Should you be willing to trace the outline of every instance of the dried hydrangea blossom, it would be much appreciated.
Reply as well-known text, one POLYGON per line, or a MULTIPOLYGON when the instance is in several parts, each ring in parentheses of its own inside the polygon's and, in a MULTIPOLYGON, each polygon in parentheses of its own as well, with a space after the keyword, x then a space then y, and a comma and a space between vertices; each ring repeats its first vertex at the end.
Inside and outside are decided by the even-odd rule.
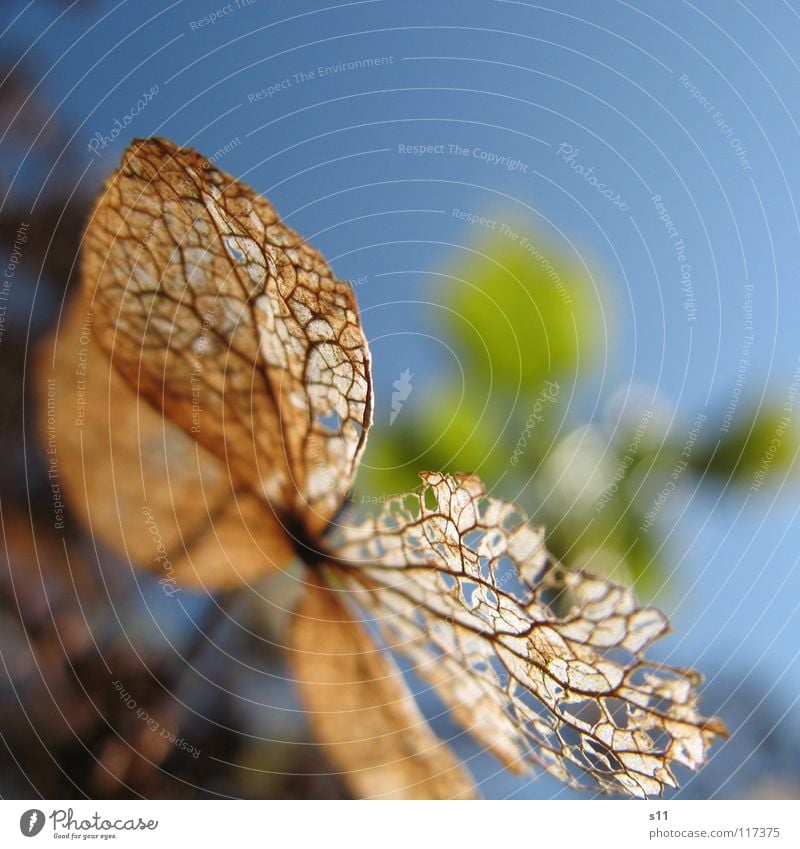
POLYGON ((36 364, 37 384, 48 392, 43 405, 48 414, 39 420, 43 443, 57 453, 59 471, 68 504, 94 536, 121 557, 151 570, 168 593, 180 587, 211 587, 218 590, 232 589, 292 560, 293 550, 273 515, 248 488, 234 485, 223 462, 139 397, 113 368, 92 331, 94 316, 81 297, 71 302, 53 338, 42 345, 36 364))
MULTIPOLYGON (((487 494, 476 477, 424 473, 422 492, 388 502, 380 514, 332 524, 353 481, 372 417, 369 353, 350 285, 336 280, 321 255, 281 222, 269 202, 192 151, 154 138, 132 144, 98 200, 87 231, 83 269, 99 344, 135 393, 222 463, 234 492, 246 491, 260 504, 273 551, 287 547, 307 569, 307 590, 289 630, 288 658, 318 738, 357 796, 469 798, 476 792, 466 770, 426 724, 389 653, 376 644, 363 616, 380 629, 385 644, 410 660, 415 671, 431 684, 460 724, 513 771, 542 768, 572 786, 591 776, 601 789, 645 797, 675 784, 672 764, 700 767, 715 736, 726 733, 720 720, 702 718, 697 709, 698 674, 652 663, 643 654, 668 628, 660 612, 637 606, 631 591, 606 580, 567 570, 548 555, 542 535, 517 507, 487 494)), ((228 577, 206 570, 202 579, 211 588, 226 585, 228 577)), ((281 556, 259 560, 264 570, 283 565, 281 556)))
POLYGON ((413 699, 390 655, 377 646, 344 599, 320 582, 311 580, 294 616, 290 630, 288 660, 307 712, 312 730, 325 747, 329 759, 344 775, 355 795, 363 797, 436 799, 475 798, 476 791, 468 774, 448 746, 436 737, 413 699))
POLYGON ((300 516, 304 527, 316 532, 327 524, 351 485, 371 420, 369 355, 351 286, 335 279, 323 257, 280 221, 271 204, 193 151, 156 138, 134 143, 124 155, 122 166, 107 183, 92 214, 85 238, 82 270, 96 316, 95 331, 116 368, 140 394, 211 451, 224 459, 233 477, 280 510, 300 516))
POLYGON ((517 773, 534 764, 573 786, 589 775, 606 791, 626 791, 638 797, 658 794, 667 786, 676 786, 670 762, 696 769, 704 762, 710 742, 725 729, 718 720, 704 720, 696 709, 698 674, 653 663, 642 657, 646 648, 669 629, 664 615, 653 608, 638 608, 631 590, 603 579, 564 569, 546 550, 542 531, 531 526, 519 507, 488 495, 477 477, 423 473, 423 491, 389 501, 377 516, 341 531, 337 553, 341 563, 332 568, 379 623, 388 644, 411 660, 413 669, 434 687, 461 725, 517 773))

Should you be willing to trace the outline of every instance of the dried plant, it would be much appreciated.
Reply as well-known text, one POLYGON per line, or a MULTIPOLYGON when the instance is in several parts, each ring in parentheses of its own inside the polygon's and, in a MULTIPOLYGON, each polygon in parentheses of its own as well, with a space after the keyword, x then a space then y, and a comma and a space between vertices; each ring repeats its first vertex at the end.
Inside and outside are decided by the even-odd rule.
POLYGON ((57 437, 73 459, 62 475, 94 533, 144 562, 164 567, 143 527, 142 504, 169 554, 170 580, 221 590, 298 561, 305 565, 305 590, 289 629, 288 656, 313 729, 355 794, 372 797, 470 798, 477 792, 466 770, 425 721, 386 647, 404 657, 440 697, 457 723, 515 772, 545 770, 573 787, 592 779, 601 790, 643 797, 676 785, 672 764, 698 769, 715 737, 727 733, 720 719, 704 719, 697 710, 698 673, 648 661, 643 652, 669 628, 660 611, 637 607, 631 590, 600 578, 568 570, 548 555, 543 535, 516 506, 487 493, 476 476, 424 473, 422 491, 388 501, 377 517, 343 511, 373 418, 369 352, 351 287, 335 278, 321 255, 281 222, 270 203, 193 151, 160 139, 133 142, 90 215, 83 251, 84 296, 61 335, 81 350, 84 384, 76 389, 74 356, 54 357, 60 385, 82 409, 80 421, 68 404, 57 437))

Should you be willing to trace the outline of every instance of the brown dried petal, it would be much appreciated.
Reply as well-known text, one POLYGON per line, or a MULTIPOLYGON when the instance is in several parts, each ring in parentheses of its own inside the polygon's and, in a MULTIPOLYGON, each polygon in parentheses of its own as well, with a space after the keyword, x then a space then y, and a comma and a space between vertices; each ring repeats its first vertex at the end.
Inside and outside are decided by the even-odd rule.
POLYGON ((230 588, 241 582, 248 582, 291 559, 293 552, 269 506, 245 489, 234 490, 223 463, 147 404, 140 402, 131 388, 111 367, 108 357, 95 340, 93 313, 78 298, 62 318, 58 335, 44 341, 38 355, 35 384, 39 395, 39 422, 47 465, 59 487, 65 504, 103 544, 139 565, 153 569, 169 593, 183 586, 201 585, 213 590, 230 588))
POLYGON ((411 659, 415 671, 434 686, 457 720, 511 769, 522 772, 538 765, 571 786, 590 775, 605 792, 625 792, 638 797, 659 794, 665 786, 675 786, 671 763, 699 768, 714 737, 726 732, 720 719, 704 719, 697 710, 698 673, 652 663, 642 656, 647 646, 668 631, 668 622, 658 610, 637 607, 631 590, 596 577, 563 569, 546 551, 542 532, 532 527, 519 507, 488 495, 477 477, 425 473, 423 491, 388 502, 377 517, 342 531, 335 571, 377 619, 388 644, 411 659))
MULTIPOLYGON (((369 357, 351 288, 335 280, 321 256, 279 221, 270 203, 189 150, 155 139, 134 143, 97 204, 86 237, 83 272, 97 318, 95 332, 114 365, 139 394, 226 464, 234 483, 267 500, 287 521, 304 525, 306 545, 328 524, 352 482, 372 416, 369 357)), ((379 619, 387 643, 410 658, 419 674, 431 682, 465 728, 513 769, 522 771, 538 765, 572 785, 591 775, 602 789, 646 797, 675 784, 672 763, 700 767, 715 736, 726 733, 720 720, 702 718, 697 709, 698 674, 649 662, 642 653, 669 628, 661 612, 637 606, 630 590, 592 576, 567 571, 547 554, 542 536, 517 507, 487 495, 477 477, 427 474, 423 492, 389 502, 378 517, 339 531, 338 559, 327 568, 379 619)), ((450 756, 428 746, 425 727, 410 698, 342 605, 328 592, 316 587, 306 603, 315 625, 295 625, 295 661, 318 686, 301 686, 335 762, 350 772, 359 795, 402 795, 417 787, 421 795, 469 795, 450 756), (377 730, 369 747, 352 730, 377 730), (332 662, 319 663, 318 647, 337 655, 332 662), (359 717, 359 723, 342 723, 341 710, 359 717), (439 766, 454 784, 440 783, 439 766)))
POLYGON ((182 149, 163 139, 135 141, 124 155, 121 167, 109 180, 91 216, 83 251, 83 277, 97 317, 96 333, 115 366, 138 392, 228 465, 235 480, 315 531, 324 527, 342 501, 352 481, 372 417, 368 351, 350 285, 336 280, 321 255, 281 222, 270 203, 190 149, 182 149))
POLYGON ((446 745, 434 735, 406 687, 388 652, 380 650, 334 591, 312 582, 297 611, 290 632, 290 662, 313 729, 329 757, 357 796, 363 798, 411 798, 428 799, 473 798, 476 792, 464 768, 446 745))

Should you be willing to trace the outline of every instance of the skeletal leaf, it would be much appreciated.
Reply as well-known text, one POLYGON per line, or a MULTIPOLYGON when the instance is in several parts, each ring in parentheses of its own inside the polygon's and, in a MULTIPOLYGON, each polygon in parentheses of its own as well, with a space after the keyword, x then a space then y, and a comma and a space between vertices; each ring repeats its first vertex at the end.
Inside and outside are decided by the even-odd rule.
POLYGON ((63 317, 56 335, 42 343, 38 356, 35 384, 39 391, 40 427, 48 461, 54 463, 67 508, 105 545, 138 565, 151 568, 169 593, 190 585, 222 590, 252 580, 293 557, 292 548, 268 506, 246 489, 233 487, 223 463, 147 404, 141 402, 127 383, 112 369, 108 357, 96 342, 94 313, 78 298, 63 317))
POLYGON ((388 653, 379 649, 334 591, 311 582, 294 618, 290 633, 289 661, 312 727, 332 762, 359 798, 474 798, 475 790, 463 767, 445 744, 437 739, 413 699, 388 653))
POLYGON ((378 516, 342 531, 334 570, 361 605, 372 613, 390 646, 408 657, 417 673, 429 682, 450 707, 457 721, 510 768, 522 772, 538 765, 569 785, 580 786, 588 775, 605 791, 647 797, 676 784, 670 765, 678 763, 696 770, 703 763, 713 738, 726 732, 721 720, 701 718, 696 705, 699 674, 647 661, 643 651, 669 629, 664 615, 654 609, 637 607, 631 590, 599 578, 566 570, 548 556, 541 531, 534 529, 516 506, 488 495, 477 477, 425 473, 422 492, 389 501, 378 516))
MULTIPOLYGON (((424 724, 396 670, 336 593, 344 590, 374 617, 389 648, 405 654, 451 709, 457 720, 510 768, 522 772, 539 766, 572 786, 591 776, 602 789, 647 797, 675 784, 672 764, 700 767, 715 736, 726 733, 720 719, 704 719, 697 710, 697 673, 650 662, 643 652, 669 629, 661 612, 637 607, 631 591, 601 579, 566 570, 547 554, 543 538, 517 507, 488 495, 476 477, 425 473, 423 492, 390 501, 379 515, 350 527, 329 524, 352 483, 373 414, 368 351, 351 288, 335 280, 322 257, 280 222, 270 204, 190 150, 156 139, 134 143, 100 198, 87 231, 83 270, 98 341, 133 391, 159 411, 157 426, 167 431, 166 418, 221 462, 232 494, 252 493, 253 516, 262 508, 268 561, 279 564, 299 529, 295 551, 307 561, 310 586, 291 631, 291 659, 314 726, 332 759, 360 796, 469 797, 475 790, 453 757, 424 724)), ((235 550, 236 560, 251 557, 245 548, 235 550)))
POLYGON ((115 366, 138 393, 226 463, 234 479, 313 532, 325 526, 341 503, 352 481, 371 420, 369 356, 351 287, 336 280, 322 256, 282 223, 270 203, 196 153, 158 138, 134 142, 124 155, 122 166, 109 180, 91 216, 83 251, 83 275, 97 318, 96 333, 115 366))

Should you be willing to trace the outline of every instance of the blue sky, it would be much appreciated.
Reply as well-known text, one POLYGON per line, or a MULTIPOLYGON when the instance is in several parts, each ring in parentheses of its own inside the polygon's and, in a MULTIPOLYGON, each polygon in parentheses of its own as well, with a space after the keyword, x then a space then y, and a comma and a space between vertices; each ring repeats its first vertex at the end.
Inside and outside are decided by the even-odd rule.
MULTIPOLYGON (((411 367, 420 385, 444 364, 434 307, 400 302, 441 303, 442 285, 434 273, 462 258, 480 227, 453 216, 453 209, 534 225, 544 242, 586 267, 596 284, 594 310, 604 344, 582 403, 588 410, 630 385, 650 386, 682 421, 728 405, 740 373, 743 399, 786 398, 800 360, 798 261, 798 160, 800 7, 797 3, 683 2, 430 2, 278 3, 233 1, 216 21, 202 24, 223 2, 96 2, 84 13, 58 16, 55 3, 4 3, 5 45, 39 78, 54 121, 77 129, 72 147, 86 169, 74 181, 95 186, 113 168, 130 137, 160 134, 210 155, 227 147, 217 164, 267 194, 287 221, 321 249, 341 278, 361 278, 357 291, 374 354, 378 402, 387 405, 400 366, 411 367), (95 154, 89 142, 110 135, 117 119, 127 127, 95 154), (752 309, 752 340, 743 372, 740 359, 752 309), (431 334, 432 340, 409 349, 409 334, 431 334), (574 165, 590 170, 612 201, 574 165), (158 88, 138 114, 132 113, 139 99, 158 88), (407 146, 432 146, 426 155, 405 152, 407 146)), ((793 705, 800 682, 796 643, 800 595, 797 487, 776 473, 765 488, 749 496, 693 497, 684 513, 667 518, 681 590, 668 600, 676 624, 675 657, 732 675, 776 682, 782 705, 793 705)), ((33 178, 23 166, 16 184, 27 191, 33 178)))

